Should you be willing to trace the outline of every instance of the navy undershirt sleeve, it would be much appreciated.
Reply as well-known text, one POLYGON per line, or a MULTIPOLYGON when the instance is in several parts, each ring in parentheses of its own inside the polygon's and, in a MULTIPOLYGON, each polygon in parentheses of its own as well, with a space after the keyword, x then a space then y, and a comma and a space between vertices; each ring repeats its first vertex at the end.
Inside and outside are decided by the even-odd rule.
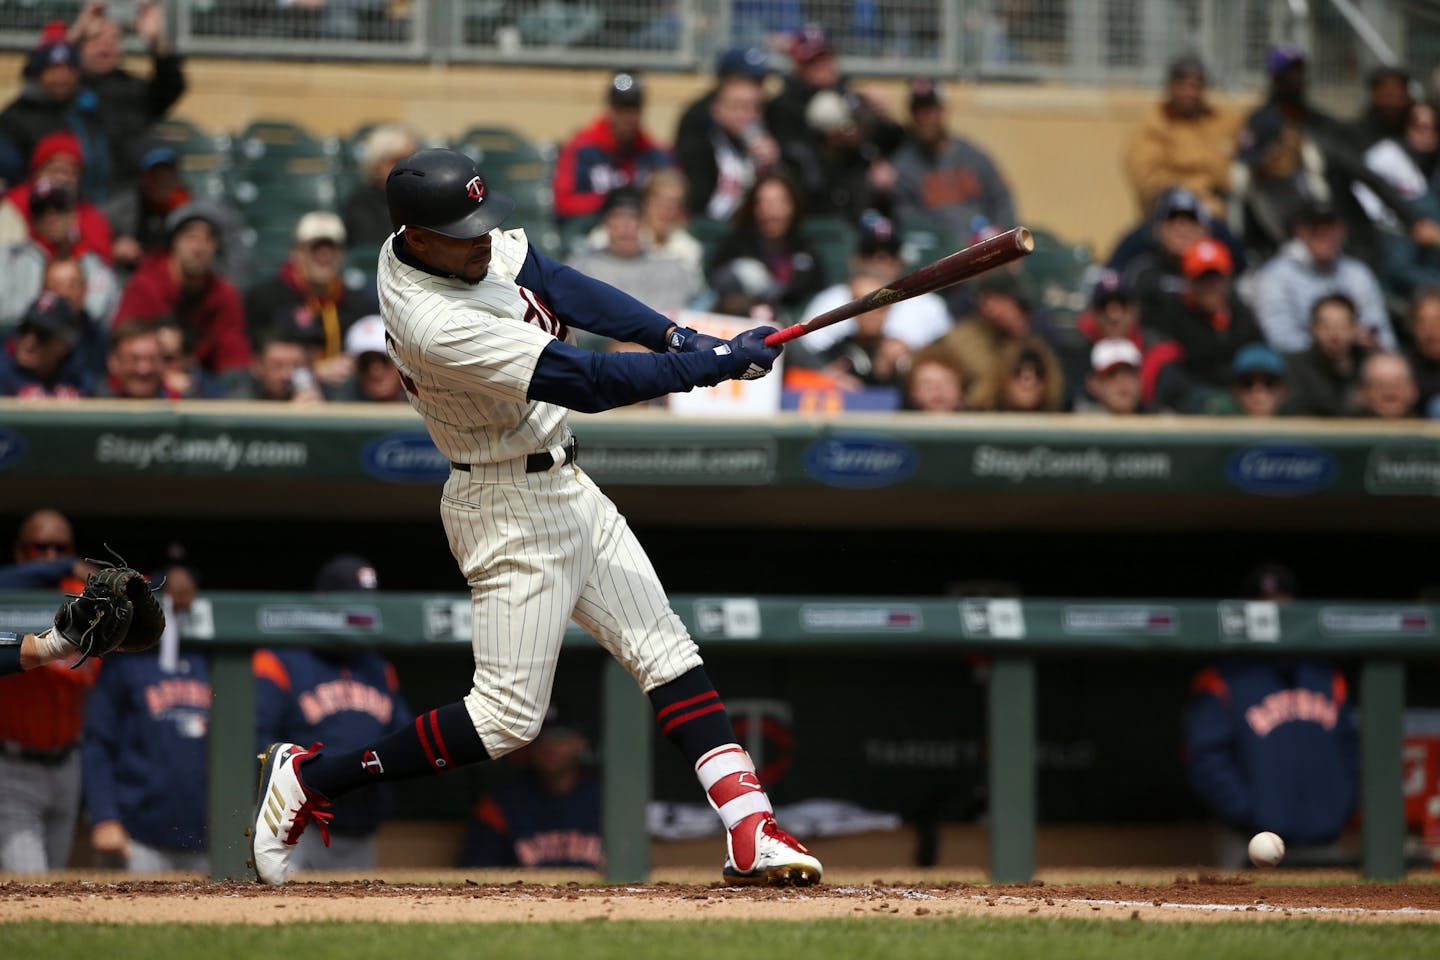
POLYGON ((21 637, 12 633, 0 633, 0 677, 2 677, 21 672, 20 654, 21 650, 21 637))
POLYGON ((532 245, 516 278, 517 284, 533 291, 550 307, 565 324, 619 341, 637 343, 657 352, 665 352, 665 333, 673 322, 628 294, 541 254, 532 245))
POLYGON ((580 412, 593 413, 644 401, 675 392, 687 392, 696 386, 711 386, 724 379, 721 358, 711 350, 672 354, 660 353, 595 353, 555 340, 545 347, 538 359, 527 394, 527 399, 557 404, 580 412))

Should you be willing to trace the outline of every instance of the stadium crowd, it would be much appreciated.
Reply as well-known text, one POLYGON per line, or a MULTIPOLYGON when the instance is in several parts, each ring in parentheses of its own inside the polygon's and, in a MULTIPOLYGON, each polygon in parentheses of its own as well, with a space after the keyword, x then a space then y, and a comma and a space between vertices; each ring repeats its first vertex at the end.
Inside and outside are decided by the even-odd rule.
MULTIPOLYGON (((1039 255, 974 282, 876 311, 798 341, 786 351, 785 404, 886 410, 1414 417, 1440 417, 1440 141, 1436 107, 1398 66, 1372 72, 1366 109, 1350 121, 1329 116, 1308 97, 1306 52, 1282 44, 1267 55, 1268 91, 1247 116, 1212 104, 1205 64, 1188 55, 1171 63, 1163 93, 1123 146, 1123 170, 1145 215, 1102 262, 1058 276, 1050 252, 1064 245, 1042 230, 1039 255)), ((385 352, 368 252, 389 233, 382 182, 393 164, 428 138, 387 123, 356 133, 352 174, 331 202, 289 207, 281 234, 225 193, 200 189, 185 146, 154 135, 186 88, 184 61, 169 41, 162 4, 142 3, 132 28, 151 55, 148 76, 127 71, 121 55, 122 27, 89 2, 71 24, 50 24, 25 62, 23 90, 0 114, 0 309, 0 395, 23 397, 230 398, 304 403, 403 400, 403 388, 385 352)), ((850 80, 824 31, 811 25, 787 37, 781 76, 766 49, 729 49, 718 58, 712 87, 686 108, 672 139, 645 124, 646 80, 629 70, 608 79, 601 112, 522 182, 481 158, 493 187, 525 193, 513 224, 555 241, 572 264, 667 313, 687 309, 781 321, 813 315, 885 284, 930 258, 1014 226, 1023 204, 1012 195, 1000 161, 959 131, 935 80, 912 79, 902 111, 850 80)))

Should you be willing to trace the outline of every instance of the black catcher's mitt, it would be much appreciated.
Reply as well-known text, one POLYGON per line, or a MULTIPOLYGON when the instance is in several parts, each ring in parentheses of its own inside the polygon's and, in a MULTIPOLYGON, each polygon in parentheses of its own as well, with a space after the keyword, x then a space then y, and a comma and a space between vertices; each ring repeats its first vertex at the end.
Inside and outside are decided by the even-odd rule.
POLYGON ((111 597, 128 601, 132 608, 132 617, 127 630, 112 649, 122 652, 136 652, 151 649, 158 644, 165 626, 164 612, 144 576, 134 569, 124 565, 123 558, 118 566, 98 561, 89 561, 102 568, 88 577, 84 597, 111 597))
POLYGON ((57 611, 53 629, 81 653, 81 657, 72 667, 78 667, 91 657, 108 654, 125 642, 134 618, 134 606, 123 592, 117 593, 108 585, 97 585, 92 574, 82 595, 68 598, 57 611))

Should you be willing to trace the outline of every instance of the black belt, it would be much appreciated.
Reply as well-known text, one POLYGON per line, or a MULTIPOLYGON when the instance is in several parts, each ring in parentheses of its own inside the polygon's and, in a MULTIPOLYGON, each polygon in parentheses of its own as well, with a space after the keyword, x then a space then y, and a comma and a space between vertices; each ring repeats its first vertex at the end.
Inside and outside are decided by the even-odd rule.
POLYGON ((0 754, 11 759, 35 763, 47 766, 58 766, 64 763, 75 750, 75 744, 54 750, 32 749, 19 744, 8 741, 0 741, 0 754))
MULTIPOLYGON (((525 473, 533 473, 549 471, 557 465, 551 452, 546 451, 538 453, 527 455, 525 459, 525 473)), ((577 440, 573 439, 562 448, 562 454, 561 465, 575 462, 577 458, 577 440)), ((450 465, 455 470, 463 472, 470 472, 473 464, 461 463, 452 461, 450 465)))

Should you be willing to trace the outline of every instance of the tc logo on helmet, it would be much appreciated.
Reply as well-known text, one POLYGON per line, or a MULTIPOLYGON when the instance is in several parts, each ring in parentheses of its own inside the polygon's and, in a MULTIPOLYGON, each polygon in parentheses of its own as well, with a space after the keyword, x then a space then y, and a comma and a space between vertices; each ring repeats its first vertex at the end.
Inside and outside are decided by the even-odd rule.
POLYGON ((476 176, 467 183, 467 195, 472 199, 478 202, 483 200, 485 192, 485 186, 480 176, 476 176))

